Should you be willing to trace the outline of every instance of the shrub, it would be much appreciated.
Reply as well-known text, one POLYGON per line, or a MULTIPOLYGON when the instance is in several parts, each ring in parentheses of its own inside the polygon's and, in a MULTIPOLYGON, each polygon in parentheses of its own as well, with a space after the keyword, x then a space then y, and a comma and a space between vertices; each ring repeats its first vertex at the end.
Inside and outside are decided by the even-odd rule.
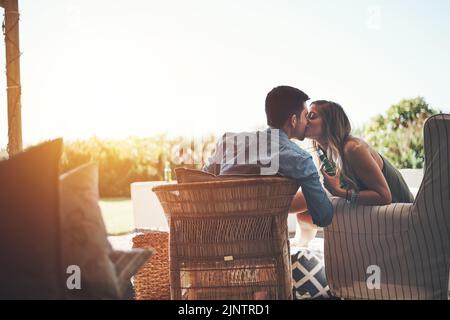
POLYGON ((424 164, 423 133, 423 126, 426 119, 439 112, 429 106, 427 102, 421 97, 410 99, 405 99, 396 104, 391 106, 387 111, 385 115, 380 115, 370 121, 364 128, 364 135, 367 140, 376 150, 382 154, 398 168, 423 168, 424 164))
POLYGON ((165 162, 169 161, 172 169, 178 166, 197 168, 201 167, 205 160, 203 154, 207 154, 215 142, 214 135, 198 141, 191 141, 180 137, 168 139, 164 134, 153 138, 130 138, 126 140, 102 140, 94 137, 88 140, 80 140, 64 143, 64 147, 61 164, 61 173, 66 172, 86 162, 93 161, 99 163, 99 188, 101 197, 130 197, 130 186, 131 182, 163 180, 165 162))

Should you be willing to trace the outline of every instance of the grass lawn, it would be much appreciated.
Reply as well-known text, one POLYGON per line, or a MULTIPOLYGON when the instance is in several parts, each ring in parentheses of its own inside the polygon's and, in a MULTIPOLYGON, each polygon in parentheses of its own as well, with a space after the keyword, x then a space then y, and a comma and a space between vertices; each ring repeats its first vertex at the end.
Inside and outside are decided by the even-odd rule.
POLYGON ((103 220, 104 220, 108 234, 113 235, 118 235, 128 233, 134 229, 133 210, 132 203, 131 199, 127 198, 104 198, 99 201, 100 207, 102 211, 103 220))

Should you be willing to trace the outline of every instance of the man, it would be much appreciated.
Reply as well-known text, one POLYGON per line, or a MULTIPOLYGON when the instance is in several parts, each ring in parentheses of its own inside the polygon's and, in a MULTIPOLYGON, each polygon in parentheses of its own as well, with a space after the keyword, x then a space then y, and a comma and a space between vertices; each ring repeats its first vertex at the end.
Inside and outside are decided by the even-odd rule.
POLYGON ((333 214, 331 203, 322 187, 316 167, 310 154, 289 139, 304 140, 307 121, 306 115, 307 113, 306 102, 310 98, 299 89, 288 86, 280 86, 271 90, 266 97, 265 108, 268 124, 270 128, 264 131, 254 133, 232 134, 225 134, 218 143, 214 153, 209 159, 208 163, 202 170, 222 175, 241 173, 277 174, 295 179, 301 187, 302 191, 297 193, 291 205, 290 213, 296 213, 299 221, 314 224, 321 227, 325 227, 331 223, 333 214), (261 148, 265 146, 269 139, 268 148, 261 152, 261 148), (214 169, 219 167, 219 173, 214 169))

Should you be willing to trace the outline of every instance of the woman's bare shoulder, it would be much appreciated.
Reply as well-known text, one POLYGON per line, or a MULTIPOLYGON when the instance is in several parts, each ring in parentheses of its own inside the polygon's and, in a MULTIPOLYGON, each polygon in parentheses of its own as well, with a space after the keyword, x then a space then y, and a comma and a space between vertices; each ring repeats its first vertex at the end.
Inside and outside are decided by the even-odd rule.
POLYGON ((346 156, 351 156, 363 152, 368 151, 369 147, 367 143, 361 139, 354 137, 350 137, 345 143, 344 148, 344 152, 346 156))
POLYGON ((354 166, 359 166, 364 163, 368 163, 369 159, 372 158, 382 170, 383 166, 383 161, 379 154, 366 142, 359 138, 355 138, 353 137, 347 141, 344 147, 344 154, 347 159, 354 166))

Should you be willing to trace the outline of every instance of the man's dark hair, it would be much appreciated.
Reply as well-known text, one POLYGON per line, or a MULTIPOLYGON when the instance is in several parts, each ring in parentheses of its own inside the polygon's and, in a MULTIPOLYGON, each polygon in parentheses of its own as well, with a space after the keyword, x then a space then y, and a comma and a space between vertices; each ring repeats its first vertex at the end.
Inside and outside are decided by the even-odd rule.
POLYGON ((296 88, 288 86, 279 86, 272 89, 267 95, 265 102, 265 108, 267 120, 267 124, 272 127, 278 129, 282 128, 286 121, 294 114, 298 117, 303 110, 304 102, 310 99, 304 92, 296 88))

